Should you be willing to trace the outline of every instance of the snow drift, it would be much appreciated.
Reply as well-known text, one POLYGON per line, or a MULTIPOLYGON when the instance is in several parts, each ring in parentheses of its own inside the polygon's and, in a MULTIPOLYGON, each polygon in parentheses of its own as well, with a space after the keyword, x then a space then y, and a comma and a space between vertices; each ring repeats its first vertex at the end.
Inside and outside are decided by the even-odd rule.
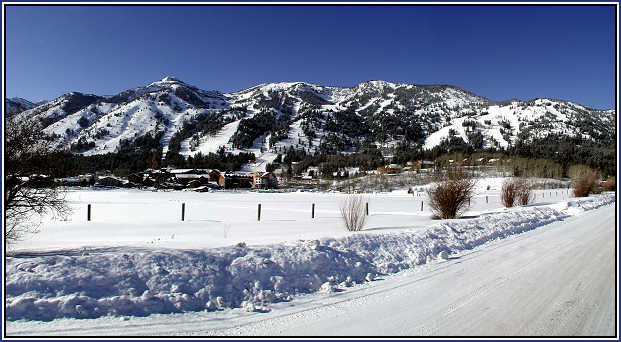
POLYGON ((287 301, 294 295, 319 291, 330 291, 371 280, 378 276, 421 265, 436 257, 444 259, 461 251, 468 250, 492 240, 534 229, 584 211, 593 209, 616 202, 614 193, 582 199, 577 199, 555 206, 531 206, 485 214, 475 219, 439 221, 424 231, 375 234, 358 233, 343 238, 301 241, 293 245, 246 246, 242 243, 232 247, 201 250, 122 248, 82 249, 40 253, 20 253, 6 258, 6 319, 11 320, 51 320, 62 317, 83 318, 94 318, 107 315, 122 316, 128 315, 143 316, 152 314, 223 309, 229 307, 242 307, 248 310, 266 310, 269 303, 287 301))

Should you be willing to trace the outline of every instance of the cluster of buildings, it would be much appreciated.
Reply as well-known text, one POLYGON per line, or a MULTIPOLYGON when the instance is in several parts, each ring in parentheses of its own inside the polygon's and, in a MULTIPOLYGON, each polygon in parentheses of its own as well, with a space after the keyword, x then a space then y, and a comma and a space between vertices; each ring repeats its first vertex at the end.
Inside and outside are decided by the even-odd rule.
POLYGON ((193 189, 200 192, 212 189, 236 189, 240 188, 253 189, 272 189, 278 187, 278 179, 272 172, 224 172, 214 169, 149 169, 142 172, 131 174, 124 178, 106 174, 90 174, 58 179, 57 183, 68 186, 101 186, 127 188, 142 187, 154 187, 160 189, 193 189))
MULTIPOLYGON (((154 168, 122 177, 115 176, 108 172, 100 172, 52 180, 39 175, 40 183, 55 183, 67 186, 100 186, 124 188, 147 187, 152 187, 160 189, 173 189, 177 190, 192 189, 199 192, 214 189, 274 189, 279 187, 278 176, 282 176, 282 169, 278 169, 273 172, 222 172, 216 169, 193 169, 154 168)), ((357 167, 349 167, 340 169, 330 175, 322 175, 319 166, 310 166, 293 176, 293 180, 303 183, 314 182, 320 177, 345 178, 353 177, 363 174, 377 174, 394 175, 402 173, 415 172, 436 167, 445 163, 461 165, 495 165, 499 159, 480 158, 471 160, 467 158, 462 160, 429 161, 429 160, 410 161, 403 165, 391 163, 370 171, 362 171, 357 167)), ((298 163, 292 162, 293 167, 298 163)))

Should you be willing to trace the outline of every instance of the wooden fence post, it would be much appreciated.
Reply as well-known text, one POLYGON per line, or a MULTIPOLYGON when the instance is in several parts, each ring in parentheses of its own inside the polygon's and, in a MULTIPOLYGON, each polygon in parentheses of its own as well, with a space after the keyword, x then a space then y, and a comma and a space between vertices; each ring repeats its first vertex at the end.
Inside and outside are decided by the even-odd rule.
POLYGON ((87 221, 91 221, 91 204, 88 204, 87 209, 87 221))
POLYGON ((424 207, 423 203, 425 202, 421 201, 421 212, 422 212, 424 207))
POLYGON ((312 218, 314 218, 315 214, 315 203, 312 203, 312 218))
POLYGON ((185 203, 182 203, 181 210, 181 221, 184 221, 185 215, 185 203))
POLYGON ((258 221, 260 221, 261 217, 261 205, 259 202, 258 207, 258 221))
POLYGON ((367 217, 369 214, 369 209, 368 202, 366 202, 365 210, 366 214, 367 217))

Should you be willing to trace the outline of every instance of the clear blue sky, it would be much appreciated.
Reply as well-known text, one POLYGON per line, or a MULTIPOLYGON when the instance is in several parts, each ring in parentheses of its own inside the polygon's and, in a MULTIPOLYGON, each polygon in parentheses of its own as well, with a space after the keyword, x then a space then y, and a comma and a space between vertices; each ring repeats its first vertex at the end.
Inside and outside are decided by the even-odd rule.
POLYGON ((109 95, 150 83, 170 74, 205 90, 238 91, 264 82, 305 81, 322 85, 352 86, 369 79, 419 84, 448 84, 457 86, 494 100, 546 97, 570 100, 596 108, 615 108, 615 15, 613 6, 280 6, 73 6, 6 6, 6 96, 33 100, 52 99, 70 91, 109 95))

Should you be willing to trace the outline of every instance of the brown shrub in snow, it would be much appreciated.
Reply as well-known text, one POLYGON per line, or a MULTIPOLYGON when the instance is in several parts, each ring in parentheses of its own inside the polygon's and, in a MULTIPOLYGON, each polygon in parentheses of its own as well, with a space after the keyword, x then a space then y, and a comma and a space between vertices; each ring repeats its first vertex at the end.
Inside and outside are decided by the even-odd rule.
POLYGON ((501 191, 501 200, 505 207, 512 207, 515 205, 526 205, 530 203, 533 199, 531 191, 532 190, 532 186, 529 181, 522 178, 512 179, 511 178, 504 181, 501 191))
POLYGON ((523 179, 518 179, 517 182, 517 190, 516 195, 518 204, 524 206, 524 205, 528 205, 533 199, 532 188, 533 187, 531 183, 527 180, 523 179))
POLYGON ((450 219, 455 218, 463 212, 467 207, 473 195, 473 192, 476 181, 469 175, 465 169, 459 168, 450 168, 439 175, 435 184, 430 187, 427 191, 430 201, 430 207, 435 216, 442 219, 450 219))
POLYGON ((505 207, 513 207, 517 196, 517 192, 516 181, 515 179, 507 178, 503 183, 501 190, 501 201, 505 207))
POLYGON ((616 178, 613 176, 609 176, 607 180, 603 185, 603 189, 606 191, 616 191, 616 178))
POLYGON ((597 176, 595 172, 591 171, 585 173, 581 176, 571 181, 574 188, 573 192, 575 197, 587 197, 594 190, 597 186, 597 176))

